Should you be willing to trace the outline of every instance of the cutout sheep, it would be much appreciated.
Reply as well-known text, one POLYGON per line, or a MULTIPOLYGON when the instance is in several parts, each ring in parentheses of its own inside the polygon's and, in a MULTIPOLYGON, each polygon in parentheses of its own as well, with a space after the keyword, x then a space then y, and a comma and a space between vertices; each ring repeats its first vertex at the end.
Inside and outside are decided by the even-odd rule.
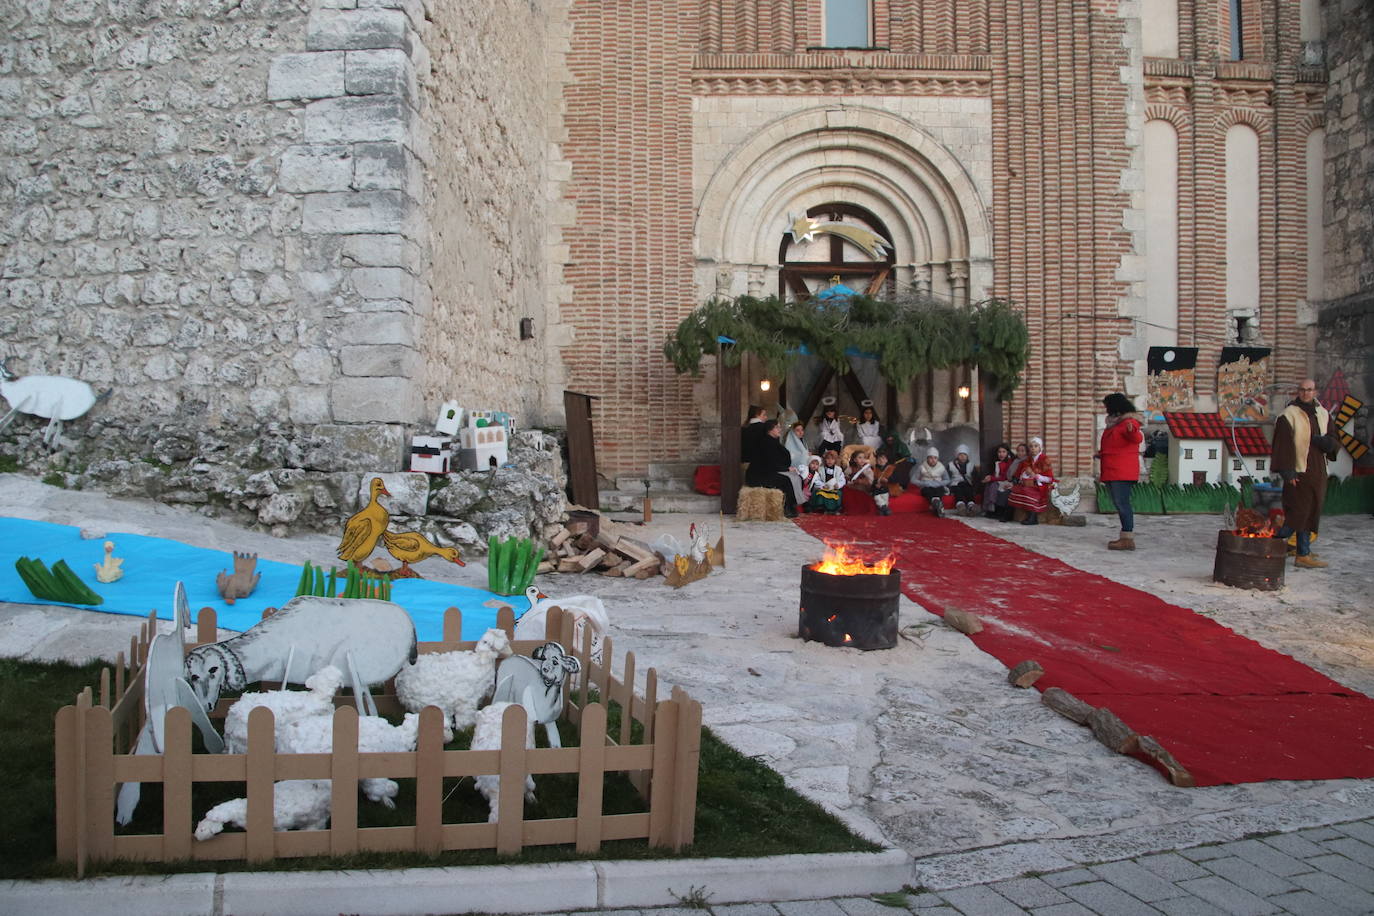
POLYGON ((261 706, 273 711, 276 740, 279 746, 284 729, 293 722, 304 718, 332 716, 335 706, 333 698, 343 684, 344 676, 336 666, 326 666, 305 681, 306 691, 292 690, 279 690, 245 693, 229 708, 224 721, 225 752, 232 754, 247 753, 248 717, 252 710, 261 706))
POLYGON ((414 624, 403 607, 381 600, 299 596, 239 636, 194 648, 185 658, 186 679, 207 711, 213 710, 222 691, 239 691, 254 681, 277 680, 286 683, 301 683, 310 675, 331 664, 347 672, 361 712, 374 716, 377 711, 367 687, 387 681, 418 654, 414 624))
MULTIPOLYGON (((274 784, 273 805, 274 830, 325 829, 330 818, 332 785, 330 780, 286 780, 274 784)), ((316 715, 297 719, 282 727, 274 726, 274 742, 277 752, 285 754, 328 753, 332 752, 333 715, 316 715)), ((395 726, 378 717, 364 716, 359 718, 358 750, 362 753, 414 751, 418 734, 419 716, 407 713, 401 725, 395 726)), ((235 798, 215 806, 208 811, 195 830, 197 840, 206 840, 221 832, 226 824, 246 829, 247 798, 235 798)), ((359 781, 360 788, 369 800, 394 808, 399 788, 395 781, 384 778, 367 778, 359 781)))
POLYGON ((8 427, 19 412, 50 419, 42 437, 44 444, 51 448, 57 445, 64 422, 82 416, 108 391, 97 397, 90 385, 75 379, 59 376, 34 375, 21 377, 9 370, 6 359, 0 361, 0 394, 12 407, 0 420, 0 432, 8 427))
MULTIPOLYGON (((274 831, 299 830, 322 830, 328 825, 331 809, 331 785, 329 780, 288 780, 275 783, 273 798, 273 827, 274 831)), ((210 809, 196 827, 194 834, 197 840, 207 840, 221 832, 226 824, 247 829, 247 798, 235 798, 219 804, 210 809)))
MULTIPOLYGON (((499 750, 501 746, 503 717, 506 709, 519 704, 498 701, 477 712, 473 738, 470 746, 470 750, 499 750)), ((474 777, 475 787, 487 799, 489 806, 489 823, 498 821, 500 796, 500 776, 487 774, 474 777)), ((526 748, 534 748, 534 716, 526 713, 526 748)), ((526 774, 524 799, 531 803, 535 802, 535 784, 532 776, 526 774)))
POLYGON ((497 682, 492 704, 518 702, 524 706, 532 721, 545 725, 546 737, 551 748, 561 748, 561 740, 557 728, 557 720, 563 710, 563 684, 569 674, 575 674, 581 670, 579 660, 567 654, 560 643, 548 642, 534 650, 530 657, 513 656, 500 662, 497 668, 497 682))
POLYGON ((486 631, 473 649, 420 655, 415 661, 398 672, 395 679, 396 695, 403 708, 411 712, 418 712, 430 705, 438 707, 445 716, 445 742, 452 740, 452 731, 470 728, 476 723, 479 707, 494 690, 497 661, 512 656, 509 638, 503 629, 493 628, 486 631))
MULTIPOLYGON (((360 716, 358 722, 359 729, 358 750, 363 753, 409 752, 415 750, 419 725, 419 716, 408 712, 400 725, 393 725, 383 718, 374 716, 360 716)), ((332 716, 317 716, 294 721, 281 730, 277 743, 278 752, 287 754, 332 753, 333 724, 332 716)), ((372 777, 359 780, 360 788, 369 800, 394 808, 394 799, 398 793, 398 786, 392 779, 372 777)))

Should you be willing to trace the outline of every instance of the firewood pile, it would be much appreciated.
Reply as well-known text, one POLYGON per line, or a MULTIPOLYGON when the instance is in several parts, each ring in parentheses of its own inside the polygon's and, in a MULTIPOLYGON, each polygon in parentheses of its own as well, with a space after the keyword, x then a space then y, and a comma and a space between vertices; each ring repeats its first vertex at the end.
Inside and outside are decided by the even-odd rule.
POLYGON ((641 541, 603 529, 598 523, 584 518, 571 518, 549 539, 544 561, 537 567, 537 573, 598 573, 604 576, 642 579, 664 575, 664 560, 641 541))

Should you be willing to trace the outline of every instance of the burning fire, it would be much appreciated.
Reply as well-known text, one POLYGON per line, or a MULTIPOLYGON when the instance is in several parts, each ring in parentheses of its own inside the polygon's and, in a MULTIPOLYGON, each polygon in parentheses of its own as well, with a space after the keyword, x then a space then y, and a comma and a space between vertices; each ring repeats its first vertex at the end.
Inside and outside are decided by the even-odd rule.
POLYGON ((1230 531, 1234 536, 1249 538, 1270 538, 1276 535, 1278 529, 1273 522, 1277 521, 1281 524, 1282 517, 1274 518, 1268 518, 1254 510, 1243 508, 1236 513, 1235 528, 1230 531))
POLYGON ((827 542, 826 551, 821 560, 811 567, 814 571, 831 575, 888 575, 895 565, 895 557, 891 554, 875 563, 871 564, 858 557, 851 556, 849 545, 833 545, 827 542))

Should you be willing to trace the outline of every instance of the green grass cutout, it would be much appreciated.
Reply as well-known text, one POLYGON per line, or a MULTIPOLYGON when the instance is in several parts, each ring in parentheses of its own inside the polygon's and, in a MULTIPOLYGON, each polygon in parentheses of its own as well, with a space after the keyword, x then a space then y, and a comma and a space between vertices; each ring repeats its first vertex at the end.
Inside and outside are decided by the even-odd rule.
MULTIPOLYGON (((369 853, 343 857, 282 859, 250 867, 245 862, 94 863, 87 874, 159 874, 216 871, 277 871, 538 863, 587 859, 658 859, 680 857, 736 857, 807 853, 878 851, 881 847, 854 835, 835 816, 789 789, 780 775, 755 759, 743 756, 703 728, 695 844, 681 854, 649 848, 644 840, 605 842, 599 855, 579 855, 571 845, 530 847, 517 857, 500 857, 493 851, 454 851, 432 857, 411 853, 369 853)), ((0 741, 13 774, 5 830, 0 831, 0 879, 74 877, 74 868, 56 862, 53 811, 53 729, 55 713, 86 686, 98 684, 103 662, 80 665, 0 659, 0 741)), ((525 806, 528 818, 576 816, 576 774, 552 774, 536 777, 538 803, 525 806)), ((488 811, 486 800, 473 789, 471 780, 444 780, 446 822, 485 822, 488 811)), ((398 780, 401 789, 394 812, 359 798, 359 826, 414 824, 414 780, 398 780)), ((642 800, 621 774, 606 775, 604 812, 611 815, 646 810, 642 800)), ((135 821, 118 833, 161 833, 161 787, 145 783, 135 821)), ((242 783, 202 783, 193 789, 193 822, 217 802, 245 795, 242 783)), ((565 748, 578 745, 577 729, 562 722, 560 731, 565 748)), ((619 708, 614 702, 608 709, 608 731, 618 735, 619 708)), ((449 749, 466 749, 471 732, 457 734, 449 749)))

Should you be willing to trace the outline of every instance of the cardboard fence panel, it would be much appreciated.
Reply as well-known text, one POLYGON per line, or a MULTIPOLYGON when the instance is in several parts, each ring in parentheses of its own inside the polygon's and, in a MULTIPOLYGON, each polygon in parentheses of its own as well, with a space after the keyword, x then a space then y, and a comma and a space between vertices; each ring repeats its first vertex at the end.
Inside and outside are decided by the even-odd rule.
MULTIPOLYGON (((580 747, 526 749, 526 711, 517 704, 504 713, 501 750, 449 751, 442 746, 442 713, 431 707, 422 712, 416 751, 360 754, 358 713, 352 697, 337 696, 330 753, 292 755, 275 753, 272 710, 259 706, 248 717, 248 750, 240 755, 194 753, 191 713, 178 707, 166 712, 166 754, 134 755, 144 716, 145 664, 157 623, 150 617, 111 673, 102 672, 98 699, 89 686, 57 713, 54 732, 56 850, 59 861, 74 862, 80 877, 91 863, 109 859, 266 861, 273 858, 378 852, 415 852, 431 856, 447 850, 490 849, 512 855, 531 845, 573 844, 579 852, 594 852, 613 839, 645 839, 652 845, 679 849, 692 842, 700 742, 701 706, 676 687, 668 701, 659 702, 657 672, 647 669, 645 696, 635 695, 636 664, 632 653, 625 656, 622 679, 613 676, 613 640, 603 638, 601 663, 592 661, 592 630, 587 626, 574 650, 581 672, 565 681, 564 717, 580 726, 580 747), (277 782, 298 779, 332 780, 330 825, 326 830, 276 831, 273 806, 277 782), (358 780, 365 778, 415 779, 415 826, 359 827, 358 780), (246 828, 196 841, 195 784, 233 781, 246 785, 246 828), (496 823, 443 823, 444 780, 496 774, 501 794, 496 823), (161 786, 163 808, 160 834, 116 835, 113 818, 115 789, 123 781, 161 786), (524 783, 527 775, 572 774, 577 782, 576 816, 528 821, 524 816, 524 783), (605 773, 624 772, 649 805, 645 813, 604 815, 605 773), (620 725, 616 735, 607 734, 608 703, 620 705, 620 725), (639 744, 634 744, 634 721, 640 722, 639 744)), ((442 642, 419 644, 421 653, 470 649, 475 643, 450 638, 461 633, 461 613, 448 609, 442 642)), ((572 647, 576 618, 555 607, 548 616, 546 637, 572 647)), ((197 617, 197 645, 217 636, 214 610, 205 607, 197 617)), ((383 713, 400 713, 393 690, 373 696, 383 713)), ((513 633, 514 615, 505 608, 497 623, 513 633)), ((210 716, 222 719, 234 698, 225 697, 210 716)), ((522 640, 516 649, 527 653, 542 643, 522 640)))

